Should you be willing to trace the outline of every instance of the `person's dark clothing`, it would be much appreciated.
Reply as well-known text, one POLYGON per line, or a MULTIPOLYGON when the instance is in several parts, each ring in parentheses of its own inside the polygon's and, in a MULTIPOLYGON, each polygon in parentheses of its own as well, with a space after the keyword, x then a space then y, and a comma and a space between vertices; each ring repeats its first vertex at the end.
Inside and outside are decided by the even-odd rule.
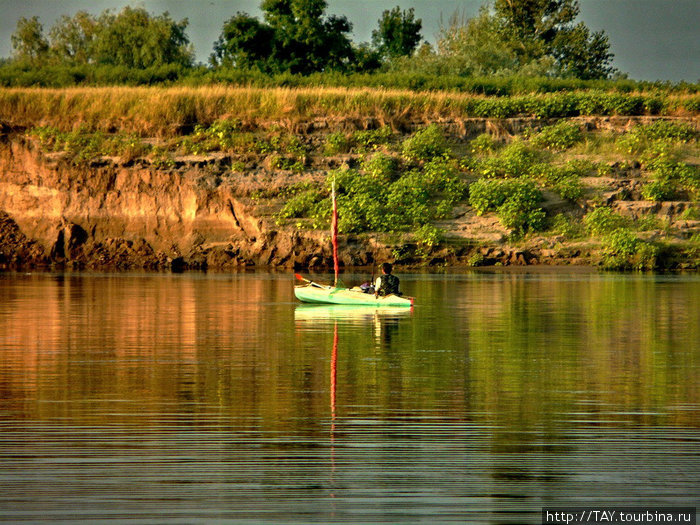
POLYGON ((392 274, 386 274, 380 276, 378 280, 379 281, 379 285, 377 289, 378 294, 383 296, 392 294, 396 295, 400 295, 399 288, 399 278, 392 274))

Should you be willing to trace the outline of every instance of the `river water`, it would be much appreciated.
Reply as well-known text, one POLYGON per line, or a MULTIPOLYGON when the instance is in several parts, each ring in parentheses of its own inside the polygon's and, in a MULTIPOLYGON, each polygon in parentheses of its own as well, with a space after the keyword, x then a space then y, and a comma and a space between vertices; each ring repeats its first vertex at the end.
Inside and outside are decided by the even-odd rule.
MULTIPOLYGON (((570 270, 400 275, 403 291, 417 298, 414 309, 375 309, 300 305, 293 297, 293 275, 261 272, 232 274, 0 274, 0 522, 277 523, 539 523, 542 506, 696 506, 700 500, 700 275, 622 275, 570 270)), ((345 282, 356 284, 368 276, 345 274, 345 282)))

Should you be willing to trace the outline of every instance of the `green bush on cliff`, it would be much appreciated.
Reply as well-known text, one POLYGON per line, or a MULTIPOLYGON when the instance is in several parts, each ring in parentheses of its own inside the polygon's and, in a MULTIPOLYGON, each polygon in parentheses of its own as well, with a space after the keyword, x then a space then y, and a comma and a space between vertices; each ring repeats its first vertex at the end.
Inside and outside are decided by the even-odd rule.
POLYGON ((642 188, 641 193, 643 198, 648 201, 660 202, 663 201, 673 200, 677 193, 677 185, 672 180, 666 179, 658 179, 645 184, 642 188))
POLYGON ((374 154, 366 156, 363 160, 362 165, 362 170, 378 184, 386 184, 395 179, 398 173, 398 159, 382 152, 378 152, 374 154))
POLYGON ((483 178, 470 185, 469 190, 469 203, 480 215, 487 211, 496 211, 502 224, 518 233, 540 230, 544 227, 545 212, 539 205, 542 199, 542 195, 535 182, 526 178, 510 180, 488 179, 483 178))
POLYGON ((603 258, 603 265, 606 269, 617 270, 631 269, 646 270, 654 269, 657 265, 658 247, 651 243, 642 241, 627 229, 623 228, 619 228, 610 233, 603 238, 602 252, 603 258))
POLYGON ((451 153, 451 149, 445 136, 440 128, 436 124, 432 124, 426 128, 417 132, 411 137, 407 138, 402 145, 402 154, 407 160, 419 162, 429 161, 438 157, 448 157, 451 153))
POLYGON ((528 144, 520 140, 514 140, 496 155, 487 158, 480 161, 476 164, 476 170, 480 175, 490 178, 515 178, 532 174, 533 170, 542 159, 543 157, 541 153, 534 149, 528 144))
POLYGON ((118 133, 109 135, 101 132, 93 132, 82 126, 75 130, 68 132, 63 132, 52 126, 39 126, 26 131, 28 136, 37 138, 43 148, 49 151, 66 153, 66 159, 75 165, 85 165, 96 159, 105 156, 118 156, 125 160, 129 160, 147 155, 152 151, 153 147, 145 143, 135 133, 118 133))
POLYGON ((350 140, 344 132, 335 132, 327 135, 323 148, 323 153, 328 156, 331 156, 350 152, 352 145, 350 140))
POLYGON ((700 169, 696 166, 690 165, 680 161, 678 152, 671 145, 657 141, 644 152, 641 159, 644 167, 651 175, 653 180, 645 185, 642 191, 643 197, 648 200, 661 201, 675 198, 679 187, 694 194, 700 193, 700 169))
POLYGON ((346 233, 357 233, 367 231, 398 231, 421 227, 428 224, 433 220, 447 216, 456 202, 464 198, 467 188, 453 164, 444 159, 437 159, 424 165, 422 169, 411 169, 401 172, 396 158, 380 152, 365 158, 360 170, 353 169, 335 170, 328 173, 324 189, 295 197, 287 203, 280 214, 280 218, 310 217, 315 228, 328 228, 331 210, 330 191, 332 182, 335 181, 339 214, 339 231, 346 233))
POLYGON ((583 135, 578 125, 566 121, 562 121, 557 124, 545 127, 531 139, 532 144, 540 148, 545 148, 550 150, 559 151, 567 150, 583 140, 583 135))
POLYGON ((583 222, 585 227, 589 234, 598 236, 608 234, 621 228, 628 226, 629 222, 626 218, 616 213, 609 207, 602 206, 594 209, 583 217, 583 222))
POLYGON ((351 135, 350 140, 353 149, 359 153, 364 153, 374 150, 383 145, 386 145, 390 143, 393 137, 393 132, 388 126, 384 126, 377 129, 367 130, 360 130, 356 131, 351 135))
POLYGON ((320 194, 318 190, 314 189, 310 189, 292 196, 292 197, 288 199, 279 214, 280 218, 297 218, 306 217, 313 208, 316 203, 320 201, 320 194))
POLYGON ((487 133, 483 133, 478 136, 470 142, 470 149, 471 153, 475 155, 480 154, 486 154, 494 152, 499 146, 498 142, 493 138, 491 134, 487 133))

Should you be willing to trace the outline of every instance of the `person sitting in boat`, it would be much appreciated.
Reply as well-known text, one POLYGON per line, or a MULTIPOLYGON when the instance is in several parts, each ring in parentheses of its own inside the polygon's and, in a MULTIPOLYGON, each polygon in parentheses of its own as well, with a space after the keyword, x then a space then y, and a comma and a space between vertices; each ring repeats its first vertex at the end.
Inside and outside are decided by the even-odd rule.
POLYGON ((394 294, 395 295, 402 295, 399 291, 399 278, 392 274, 393 268, 391 264, 386 262, 382 264, 382 275, 377 278, 374 287, 375 292, 375 297, 394 294))

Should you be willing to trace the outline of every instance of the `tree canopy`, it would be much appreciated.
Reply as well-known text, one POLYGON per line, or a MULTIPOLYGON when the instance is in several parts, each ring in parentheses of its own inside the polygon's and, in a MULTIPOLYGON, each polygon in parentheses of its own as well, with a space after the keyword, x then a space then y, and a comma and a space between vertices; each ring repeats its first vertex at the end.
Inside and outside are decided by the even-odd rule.
POLYGON ((12 42, 15 58, 40 64, 52 63, 75 64, 104 64, 134 68, 143 68, 167 64, 192 65, 194 54, 185 31, 188 24, 187 18, 175 23, 166 12, 158 16, 152 15, 142 8, 126 7, 117 14, 107 10, 97 17, 81 10, 72 17, 64 16, 51 28, 48 40, 43 33, 43 28, 36 17, 20 20, 12 37, 12 42))
POLYGON ((353 59, 353 47, 348 35, 353 27, 345 16, 325 15, 326 0, 264 0, 261 5, 264 15, 264 22, 240 12, 225 22, 222 33, 214 46, 214 52, 210 60, 212 64, 247 68, 254 67, 266 72, 278 72, 287 71, 305 74, 318 71, 347 69, 353 59))
POLYGON ((398 6, 390 10, 384 10, 382 17, 378 22, 378 29, 372 32, 372 42, 376 49, 383 57, 391 59, 412 54, 422 39, 421 35, 422 19, 415 20, 414 8, 402 11, 398 6))
MULTIPOLYGON (((441 27, 435 49, 429 48, 423 50, 409 64, 416 69, 433 74, 453 74, 464 76, 512 75, 577 77, 583 79, 607 78, 615 71, 611 64, 613 55, 609 50, 609 41, 604 32, 591 32, 582 22, 574 24, 579 12, 578 0, 495 0, 493 7, 483 6, 477 17, 467 18, 457 13, 451 17, 448 25, 441 27)), ((405 68, 410 65, 403 61, 397 67, 405 68)))
MULTIPOLYGON (((585 80, 609 78, 614 72, 608 37, 602 31, 594 32, 576 20, 579 14, 579 0, 496 0, 483 6, 476 17, 468 18, 457 13, 440 29, 435 46, 424 43, 420 48, 422 20, 415 17, 414 8, 403 10, 398 6, 383 12, 369 42, 357 44, 350 40, 352 25, 346 17, 327 13, 327 0, 261 0, 262 20, 240 11, 224 22, 209 60, 213 69, 243 70, 257 74, 289 73, 307 75, 318 72, 372 72, 380 69, 404 72, 466 77, 507 76, 540 76, 577 78, 585 80)), ((189 20, 174 21, 168 13, 153 15, 142 8, 126 7, 118 12, 107 10, 96 16, 84 11, 60 18, 45 36, 39 17, 21 18, 12 39, 14 62, 30 68, 45 65, 82 65, 140 69, 174 65, 177 71, 194 66, 194 53, 186 32, 189 20)))

